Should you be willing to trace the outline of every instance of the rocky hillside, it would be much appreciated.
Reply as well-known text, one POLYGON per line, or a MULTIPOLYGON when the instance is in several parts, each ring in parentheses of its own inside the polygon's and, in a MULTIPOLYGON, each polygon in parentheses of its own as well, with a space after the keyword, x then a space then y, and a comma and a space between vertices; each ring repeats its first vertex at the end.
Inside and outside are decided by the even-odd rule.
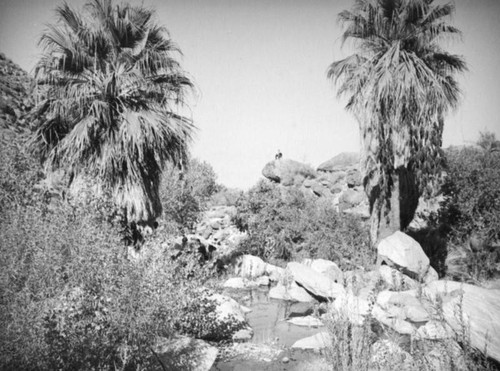
MULTIPOLYGON (((28 126, 25 116, 33 106, 33 101, 30 95, 30 89, 32 85, 32 80, 30 76, 16 64, 9 59, 2 53, 0 53, 0 129, 10 128, 11 130, 18 131, 22 128, 28 126)), ((10 134, 2 130, 2 136, 10 134)))

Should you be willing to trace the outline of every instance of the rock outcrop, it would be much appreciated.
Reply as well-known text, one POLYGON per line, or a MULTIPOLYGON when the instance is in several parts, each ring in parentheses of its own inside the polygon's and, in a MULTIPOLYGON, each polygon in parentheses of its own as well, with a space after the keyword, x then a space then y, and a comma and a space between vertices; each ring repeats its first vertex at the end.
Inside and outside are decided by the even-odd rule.
POLYGON ((456 333, 461 334, 464 328, 469 329, 470 342, 473 347, 482 352, 486 351, 488 356, 500 363, 500 290, 482 288, 477 286, 450 281, 433 281, 424 288, 424 293, 434 300, 442 303, 442 311, 446 322, 456 333))
POLYGON ((405 233, 398 231, 380 241, 377 247, 379 263, 385 262, 389 265, 394 266, 399 270, 403 270, 419 278, 424 277, 430 267, 430 263, 429 259, 419 244, 405 233))
POLYGON ((344 152, 335 156, 329 160, 319 165, 317 169, 319 171, 328 172, 332 172, 343 171, 347 168, 355 168, 359 167, 359 154, 355 152, 344 152))
POLYGON ((287 264, 287 270, 294 281, 311 293, 317 296, 330 299, 335 298, 345 292, 343 285, 337 283, 328 277, 303 264, 292 262, 287 264))
POLYGON ((271 161, 265 165, 262 171, 263 176, 269 180, 279 184, 284 187, 297 187, 307 194, 332 200, 333 204, 338 206, 338 211, 340 211, 366 219, 369 215, 368 201, 362 186, 361 175, 358 168, 358 160, 353 161, 353 154, 343 153, 333 159, 339 159, 330 163, 330 165, 320 166, 317 171, 308 165, 289 159, 283 159, 271 161))
POLYGON ((313 168, 305 164, 289 159, 281 159, 272 161, 266 164, 262 171, 263 176, 273 181, 281 184, 285 186, 298 185, 302 185, 306 179, 313 179, 317 177, 317 175, 313 168))

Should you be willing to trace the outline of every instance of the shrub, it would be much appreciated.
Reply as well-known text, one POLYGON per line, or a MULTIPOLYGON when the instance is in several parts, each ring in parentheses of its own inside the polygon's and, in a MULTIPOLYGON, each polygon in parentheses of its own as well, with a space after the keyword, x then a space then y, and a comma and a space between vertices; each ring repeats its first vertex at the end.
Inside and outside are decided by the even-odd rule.
POLYGON ((236 225, 242 230, 247 231, 249 236, 240 246, 242 251, 259 256, 267 260, 272 259, 282 259, 287 260, 307 257, 331 259, 338 262, 342 268, 352 269, 352 265, 363 266, 372 265, 374 258, 373 252, 369 249, 367 228, 362 222, 352 216, 340 215, 335 209, 330 200, 307 195, 298 188, 294 187, 282 187, 266 181, 262 181, 249 191, 246 197, 241 198, 237 205, 236 225))
MULTIPOLYGON (((144 245, 141 259, 134 261, 129 260, 118 228, 109 222, 105 199, 94 198, 89 202, 77 204, 53 200, 49 203, 38 193, 32 191, 32 187, 39 179, 39 171, 35 162, 18 147, 13 147, 0 166, 2 214, 0 221, 0 347, 0 369, 33 369, 100 370, 149 368, 153 359, 151 350, 159 337, 168 337, 177 332, 218 340, 229 336, 233 325, 216 321, 210 316, 214 303, 200 295, 199 286, 207 277, 195 270, 187 281, 183 275, 175 276, 181 269, 160 247, 158 239, 153 238, 144 245), (20 176, 18 183, 10 178, 12 174, 20 176)), ((162 240, 171 239, 170 235, 164 235, 162 240)))
POLYGON ((188 166, 185 170, 181 170, 172 166, 168 167, 163 176, 161 190, 160 189, 163 209, 163 218, 165 222, 171 224, 172 231, 178 232, 191 231, 198 220, 200 214, 206 207, 209 200, 220 188, 216 181, 216 175, 213 169, 208 163, 199 161, 195 159, 191 159, 188 166))
POLYGON ((468 147, 456 149, 449 149, 447 153, 448 173, 442 188, 445 199, 438 217, 438 223, 448 231, 448 245, 451 246, 448 256, 448 274, 456 279, 477 280, 492 278, 498 273, 498 264, 500 260, 500 252, 494 246, 500 241, 500 153, 496 149, 494 136, 482 133, 479 143, 480 147, 468 147))
POLYGON ((474 232, 481 234, 487 243, 500 239, 500 153, 472 147, 468 147, 456 150, 450 149, 447 154, 448 168, 448 175, 443 186, 443 192, 447 199, 444 205, 442 219, 451 229, 451 235, 456 241, 463 242, 474 232))

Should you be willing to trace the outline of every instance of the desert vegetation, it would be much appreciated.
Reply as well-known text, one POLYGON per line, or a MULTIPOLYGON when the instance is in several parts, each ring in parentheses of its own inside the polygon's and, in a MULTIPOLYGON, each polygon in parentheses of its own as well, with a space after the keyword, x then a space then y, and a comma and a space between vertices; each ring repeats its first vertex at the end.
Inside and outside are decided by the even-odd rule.
POLYGON ((15 88, 24 104, 1 105, 0 190, 0 370, 191 370, 196 351, 189 345, 183 357, 164 344, 203 340, 208 353, 251 337, 241 305, 221 294, 230 275, 257 286, 259 277, 268 291, 281 287, 288 296, 295 289, 310 299, 314 320, 323 322, 330 340, 319 356, 326 370, 492 370, 500 368, 487 349, 478 349, 465 316, 457 319, 459 330, 443 327, 446 334, 439 339, 432 334, 414 335, 427 322, 443 324, 450 318, 449 304, 458 299, 460 310, 472 305, 457 288, 449 297, 431 297, 430 282, 443 278, 484 290, 500 278, 500 143, 492 132, 482 132, 471 145, 441 149, 444 115, 458 104, 459 90, 454 75, 467 69, 462 58, 443 51, 437 41, 460 33, 446 22, 455 7, 421 0, 398 1, 356 0, 353 8, 340 13, 345 41, 354 41, 356 54, 330 65, 327 76, 338 83, 338 93, 348 97, 347 109, 357 117, 362 136, 361 179, 356 165, 327 173, 298 162, 280 158, 264 166, 263 178, 246 192, 228 189, 218 182, 213 166, 189 154, 195 124, 183 112, 193 83, 176 58, 181 53, 164 27, 156 23, 153 10, 101 0, 90 0, 80 12, 65 4, 57 8, 55 21, 39 39, 44 51, 32 79, 15 88), (404 268, 381 266, 376 244, 395 231, 405 232, 419 242, 430 261, 425 271, 410 272, 404 268), (315 260, 335 268, 327 278, 337 286, 339 299, 296 282, 293 273, 308 261, 308 271, 315 260), (419 303, 412 330, 400 333, 388 325, 398 314, 406 316, 412 305, 391 306, 390 321, 380 313, 380 297, 388 294, 419 303), (439 207, 418 215, 426 228, 412 225, 419 202, 436 201, 439 207), (357 212, 351 203, 368 210, 368 216, 357 212), (223 307, 233 306, 228 315, 220 316, 223 307), (358 198, 363 191, 367 197, 366 206, 358 198))

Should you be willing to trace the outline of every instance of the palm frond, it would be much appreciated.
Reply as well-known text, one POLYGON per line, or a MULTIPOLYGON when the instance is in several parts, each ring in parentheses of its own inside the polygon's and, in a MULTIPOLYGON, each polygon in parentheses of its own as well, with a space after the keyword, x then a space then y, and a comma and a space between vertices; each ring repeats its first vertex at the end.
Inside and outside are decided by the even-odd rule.
POLYGON ((128 209, 129 221, 151 220, 160 214, 158 188, 161 173, 167 162, 178 164, 185 160, 195 127, 191 121, 176 113, 178 107, 186 103, 186 95, 195 87, 174 56, 181 53, 178 46, 169 38, 167 29, 155 24, 152 11, 142 7, 114 6, 111 0, 89 0, 84 7, 84 14, 78 14, 65 3, 56 10, 58 23, 49 26, 40 39, 44 54, 36 67, 37 93, 40 103, 35 112, 37 126, 32 144, 46 163, 55 168, 69 166, 74 172, 84 171, 95 176, 115 194, 117 203, 128 209))

